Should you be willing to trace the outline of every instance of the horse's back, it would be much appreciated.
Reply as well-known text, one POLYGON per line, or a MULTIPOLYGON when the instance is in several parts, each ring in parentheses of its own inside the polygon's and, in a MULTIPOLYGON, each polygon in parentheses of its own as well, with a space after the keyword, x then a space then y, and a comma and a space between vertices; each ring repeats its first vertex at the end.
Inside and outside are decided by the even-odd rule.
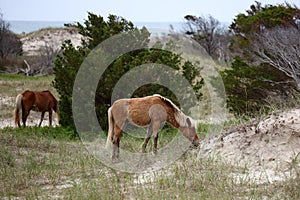
POLYGON ((22 94, 23 97, 27 97, 35 95, 34 94, 34 92, 29 90, 25 90, 22 94))
POLYGON ((42 96, 46 99, 48 99, 54 102, 56 102, 57 101, 53 94, 48 90, 47 90, 40 92, 35 92, 39 95, 42 96))
POLYGON ((147 97, 138 98, 134 98, 130 99, 129 104, 131 110, 138 113, 139 112, 149 112, 150 108, 154 106, 161 106, 166 110, 173 109, 172 107, 159 96, 145 96, 147 97))
POLYGON ((124 99, 120 99, 115 102, 112 107, 112 111, 115 118, 120 118, 124 119, 125 118, 127 119, 134 124, 140 126, 146 126, 150 124, 151 122, 151 108, 153 108, 153 106, 157 106, 159 105, 161 107, 156 107, 160 109, 160 110, 164 108, 167 110, 166 105, 160 97, 156 96, 149 96, 145 97, 137 98, 124 99))
POLYGON ((37 102, 38 100, 37 104, 40 104, 42 108, 46 109, 50 109, 54 107, 55 105, 56 107, 57 101, 55 97, 54 97, 50 91, 46 90, 47 91, 37 92, 35 93, 36 97, 37 102))
POLYGON ((24 105, 28 107, 28 109, 32 109, 36 111, 39 111, 44 112, 42 111, 47 111, 52 108, 57 106, 57 101, 50 91, 48 90, 47 90, 40 92, 27 90, 22 93, 24 105))

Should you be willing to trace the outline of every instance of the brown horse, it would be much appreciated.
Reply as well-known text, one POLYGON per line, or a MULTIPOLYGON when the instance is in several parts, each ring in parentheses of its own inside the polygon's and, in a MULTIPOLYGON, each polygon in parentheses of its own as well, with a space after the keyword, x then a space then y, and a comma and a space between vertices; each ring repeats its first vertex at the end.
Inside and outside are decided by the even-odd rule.
POLYGON ((166 122, 173 126, 181 131, 186 138, 190 140, 196 148, 199 144, 199 139, 196 132, 195 126, 192 122, 190 117, 186 116, 172 101, 166 98, 159 95, 154 95, 141 98, 121 99, 117 100, 108 110, 108 115, 109 127, 107 140, 106 147, 109 147, 112 142, 113 148, 112 159, 119 159, 119 146, 120 140, 122 136, 122 130, 127 120, 128 121, 135 125, 140 126, 149 126, 148 131, 146 137, 142 146, 144 152, 152 134, 154 138, 153 152, 156 153, 157 149, 158 131, 161 125, 161 123, 166 122))
POLYGON ((23 125, 25 128, 27 118, 31 110, 38 112, 42 112, 40 121, 39 126, 41 126, 44 116, 45 112, 49 112, 49 125, 52 126, 52 109, 57 115, 57 119, 59 122, 59 111, 58 102, 55 98, 50 91, 46 90, 46 91, 39 92, 26 90, 21 94, 19 94, 16 98, 15 120, 15 124, 19 126, 20 128, 20 111, 22 111, 22 119, 23 125))

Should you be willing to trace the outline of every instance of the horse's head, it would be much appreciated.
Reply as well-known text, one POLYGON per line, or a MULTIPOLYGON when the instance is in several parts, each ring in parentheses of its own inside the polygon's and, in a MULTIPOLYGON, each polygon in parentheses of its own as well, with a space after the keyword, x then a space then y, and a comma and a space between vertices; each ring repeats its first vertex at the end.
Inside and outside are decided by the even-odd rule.
POLYGON ((194 147, 198 147, 200 143, 200 139, 199 139, 197 134, 196 131, 195 125, 191 122, 190 118, 186 118, 186 124, 185 126, 181 126, 180 129, 180 130, 187 139, 189 139, 194 147))

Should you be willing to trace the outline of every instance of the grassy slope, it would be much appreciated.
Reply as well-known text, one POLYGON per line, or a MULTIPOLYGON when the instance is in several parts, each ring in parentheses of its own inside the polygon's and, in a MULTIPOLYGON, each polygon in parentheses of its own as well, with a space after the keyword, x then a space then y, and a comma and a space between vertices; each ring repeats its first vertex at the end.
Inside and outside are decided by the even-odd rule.
POLYGON ((0 74, 0 80, 1 96, 11 96, 15 97, 18 94, 27 89, 32 90, 40 91, 41 90, 50 90, 54 92, 55 94, 55 90, 51 85, 51 83, 54 78, 53 76, 35 77, 30 77, 19 75, 0 74))
MULTIPOLYGON (((47 127, 40 128, 36 127, 29 127, 24 129, 12 128, 0 129, 0 197, 19 197, 29 199, 63 198, 68 199, 233 199, 240 198, 261 199, 262 197, 280 199, 300 199, 299 180, 293 180, 265 185, 258 185, 245 180, 236 181, 231 174, 238 173, 247 173, 240 169, 224 164, 217 160, 208 158, 197 159, 195 154, 188 152, 168 168, 153 173, 141 175, 122 173, 106 167, 93 157, 89 155, 79 140, 66 137, 66 132, 71 131, 60 127, 53 128, 47 127)), ((22 89, 29 88, 43 89, 49 87, 53 77, 46 77, 32 78, 17 76, 1 76, 1 95, 8 95, 15 96, 18 92, 16 88, 22 89)), ((129 140, 125 138, 121 140, 121 145, 136 150, 141 144, 141 140, 129 140)))

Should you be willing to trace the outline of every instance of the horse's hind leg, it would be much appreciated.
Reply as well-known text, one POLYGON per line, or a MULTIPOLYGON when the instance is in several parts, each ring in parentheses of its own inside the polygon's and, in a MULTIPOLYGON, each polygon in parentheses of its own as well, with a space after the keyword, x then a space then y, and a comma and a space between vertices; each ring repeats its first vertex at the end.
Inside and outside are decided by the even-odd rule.
POLYGON ((29 114, 30 110, 28 110, 28 111, 24 109, 23 111, 22 109, 22 118, 23 126, 26 127, 26 124, 27 118, 29 114))
POLYGON ((119 159, 120 149, 119 151, 120 140, 122 136, 122 132, 121 128, 120 128, 116 125, 115 124, 114 130, 113 141, 112 139, 113 147, 113 151, 112 158, 113 160, 117 160, 119 159))
POLYGON ((20 127, 21 127, 20 121, 17 122, 19 128, 20 127))
POLYGON ((40 121, 39 126, 40 127, 44 118, 44 116, 45 112, 42 112, 40 121))

